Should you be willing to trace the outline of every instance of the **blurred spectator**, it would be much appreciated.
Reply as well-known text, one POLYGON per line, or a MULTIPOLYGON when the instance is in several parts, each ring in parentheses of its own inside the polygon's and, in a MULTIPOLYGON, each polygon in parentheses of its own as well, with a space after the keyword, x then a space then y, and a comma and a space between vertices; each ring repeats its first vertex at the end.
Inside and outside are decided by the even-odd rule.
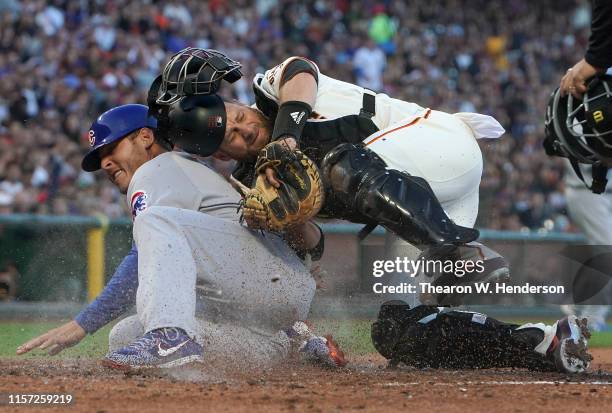
POLYGON ((388 54, 393 54, 395 51, 395 45, 392 41, 397 29, 397 23, 386 14, 385 7, 383 4, 379 4, 373 7, 373 17, 369 24, 368 33, 371 39, 388 54))
POLYGON ((386 58, 384 53, 372 40, 368 39, 364 46, 360 47, 355 53, 353 61, 353 67, 356 78, 357 84, 374 91, 381 91, 383 87, 382 77, 386 62, 386 58))
POLYGON ((20 180, 21 178, 21 171, 17 163, 12 163, 7 165, 7 169, 6 176, 4 180, 0 181, 0 192, 6 194, 11 203, 17 194, 23 191, 24 186, 20 180))
POLYGON ((474 111, 494 115, 510 133, 495 144, 481 141, 485 162, 481 192, 481 210, 478 225, 497 229, 550 228, 574 231, 564 218, 563 162, 546 157, 540 147, 545 102, 564 70, 580 58, 588 42, 590 14, 589 3, 581 0, 417 0, 409 2, 326 0, 300 2, 293 0, 215 0, 207 2, 184 0, 69 1, 65 0, 0 0, 0 212, 127 215, 124 197, 110 189, 104 174, 91 174, 80 171, 80 157, 88 149, 87 129, 96 115, 114 105, 132 102, 145 102, 148 86, 170 54, 188 45, 217 48, 243 63, 245 79, 222 91, 242 101, 253 100, 249 84, 254 73, 276 65, 290 55, 300 54, 315 60, 323 73, 426 106, 451 112, 474 111))
MULTIPOLYGON (((64 16, 63 11, 54 6, 55 5, 50 4, 45 7, 41 7, 36 15, 35 20, 36 24, 42 29, 43 33, 47 36, 53 36, 63 27, 64 23, 64 16)), ((43 6, 43 2, 36 2, 37 4, 33 7, 43 6)))
POLYGON ((9 301, 15 299, 17 292, 17 285, 19 277, 19 273, 14 263, 11 262, 4 265, 0 270, 0 301, 9 301))

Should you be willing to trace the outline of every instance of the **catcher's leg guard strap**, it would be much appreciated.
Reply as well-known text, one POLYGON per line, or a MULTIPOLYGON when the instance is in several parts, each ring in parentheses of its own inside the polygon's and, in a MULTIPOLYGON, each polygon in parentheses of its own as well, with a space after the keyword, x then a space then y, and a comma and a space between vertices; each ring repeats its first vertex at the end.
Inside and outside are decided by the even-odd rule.
POLYGON ((325 158, 322 165, 323 180, 327 182, 330 201, 334 200, 338 207, 355 212, 359 215, 366 218, 367 222, 375 222, 386 227, 413 245, 434 245, 451 244, 460 245, 476 240, 480 234, 477 230, 456 225, 447 215, 429 185, 424 179, 394 170, 387 170, 385 163, 380 157, 369 149, 350 144, 344 144, 333 149, 325 158))

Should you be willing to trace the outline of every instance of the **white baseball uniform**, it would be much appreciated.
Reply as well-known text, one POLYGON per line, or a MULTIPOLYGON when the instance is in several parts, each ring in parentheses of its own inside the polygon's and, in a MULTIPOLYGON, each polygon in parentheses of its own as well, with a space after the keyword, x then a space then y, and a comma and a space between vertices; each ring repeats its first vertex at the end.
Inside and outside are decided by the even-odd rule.
MULTIPOLYGON (((504 132, 503 128, 493 117, 475 113, 461 113, 451 114, 422 107, 415 103, 394 99, 383 93, 377 93, 375 97, 375 113, 371 119, 378 131, 366 137, 362 142, 384 160, 388 169, 393 169, 423 178, 427 181, 449 217, 460 226, 473 227, 477 218, 479 201, 479 188, 483 167, 482 155, 476 139, 485 138, 499 138, 504 132)), ((336 119, 341 117, 359 114, 364 104, 364 93, 374 93, 359 86, 328 77, 321 73, 312 61, 317 72, 318 86, 316 99, 309 122, 336 119)), ((268 100, 278 103, 280 94, 280 81, 284 70, 295 57, 291 57, 279 65, 254 78, 254 89, 268 100)), ((420 251, 393 234, 387 234, 386 250, 390 257, 404 256, 416 258, 420 251)), ((496 252, 481 244, 475 242, 471 244, 477 246, 486 257, 500 257, 496 252)), ((402 296, 411 305, 417 305, 419 301, 418 295, 402 296)), ((406 281, 405 275, 397 275, 399 281, 406 281)), ((410 282, 417 282, 416 278, 410 278, 410 282)))
MULTIPOLYGON (((379 131, 364 139, 365 145, 380 156, 387 164, 388 168, 405 172, 426 179, 447 213, 457 224, 470 227, 474 225, 478 210, 478 190, 483 167, 482 155, 476 140, 482 138, 499 138, 505 131, 493 117, 474 113, 458 113, 454 115, 421 107, 415 103, 407 102, 392 98, 384 93, 375 94, 375 114, 371 119, 379 131)), ((311 118, 327 120, 360 113, 364 93, 371 93, 362 87, 328 77, 318 71, 318 86, 317 95, 311 118)), ((296 57, 292 57, 263 74, 258 74, 254 79, 254 87, 274 102, 279 102, 280 82, 284 68, 296 57)))
POLYGON ((278 331, 307 316, 315 290, 315 283, 311 275, 293 251, 277 235, 250 230, 238 222, 237 208, 240 196, 225 179, 208 167, 185 153, 166 152, 143 164, 135 173, 129 185, 127 199, 134 217, 133 234, 138 253, 138 288, 136 298, 137 315, 126 319, 117 324, 111 333, 110 342, 111 351, 129 343, 147 331, 163 327, 179 327, 202 343, 207 355, 233 356, 239 354, 264 360, 286 354, 289 339, 278 331), (196 317, 196 290, 202 293, 202 313, 196 317))

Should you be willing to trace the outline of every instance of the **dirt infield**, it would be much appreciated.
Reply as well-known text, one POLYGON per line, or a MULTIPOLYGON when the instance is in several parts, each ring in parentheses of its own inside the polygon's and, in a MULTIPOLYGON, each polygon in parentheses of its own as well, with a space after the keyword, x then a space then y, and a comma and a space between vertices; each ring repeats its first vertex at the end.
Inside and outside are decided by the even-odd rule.
MULTIPOLYGON (((0 391, 4 393, 72 393, 75 399, 74 405, 58 407, 40 407, 39 411, 104 412, 169 412, 213 411, 250 412, 305 411, 322 412, 345 411, 389 411, 408 410, 412 412, 485 412, 612 411, 612 349, 595 349, 593 368, 589 374, 572 376, 550 373, 537 373, 521 370, 444 371, 437 370, 385 369, 383 360, 377 355, 355 359, 347 369, 334 371, 300 365, 288 365, 257 373, 229 373, 214 369, 174 372, 172 377, 151 373, 144 375, 111 371, 100 366, 97 361, 86 359, 54 361, 50 359, 0 359, 0 391)), ((3 405, 0 411, 34 411, 24 406, 11 407, 3 405)))

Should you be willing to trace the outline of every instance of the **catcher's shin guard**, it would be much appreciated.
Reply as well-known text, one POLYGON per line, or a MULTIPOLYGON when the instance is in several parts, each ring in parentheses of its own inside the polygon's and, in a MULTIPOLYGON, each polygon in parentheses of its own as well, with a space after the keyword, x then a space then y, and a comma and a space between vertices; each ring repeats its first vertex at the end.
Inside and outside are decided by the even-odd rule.
POLYGON ((369 149, 350 144, 341 144, 327 154, 322 163, 322 178, 326 185, 328 200, 325 211, 334 216, 368 224, 382 225, 413 245, 462 245, 477 239, 480 233, 475 229, 456 225, 447 215, 429 185, 424 179, 391 169, 386 169, 386 164, 378 155, 369 149))

